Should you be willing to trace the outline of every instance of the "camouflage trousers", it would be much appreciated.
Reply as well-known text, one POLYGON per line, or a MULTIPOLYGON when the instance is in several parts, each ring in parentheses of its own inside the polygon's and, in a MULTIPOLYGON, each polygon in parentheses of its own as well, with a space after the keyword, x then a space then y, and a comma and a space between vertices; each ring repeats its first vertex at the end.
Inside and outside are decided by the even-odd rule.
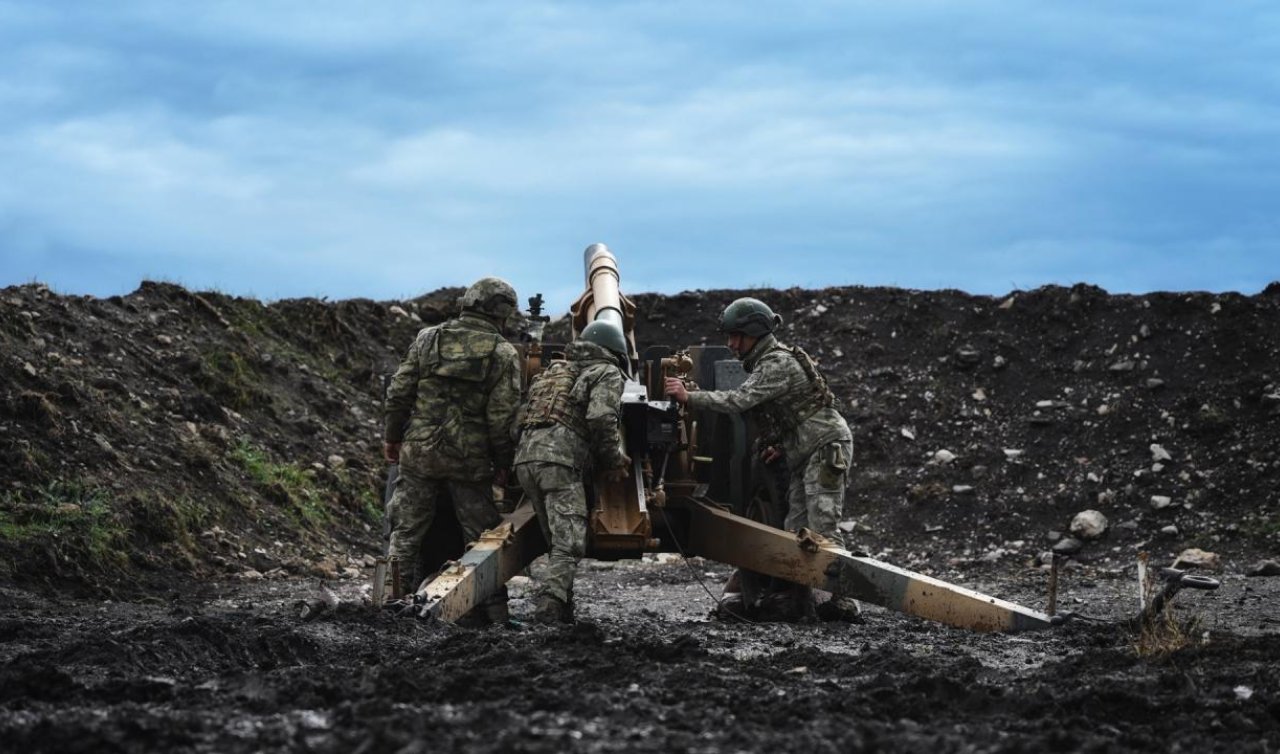
POLYGON ((544 593, 550 594, 567 603, 572 601, 574 575, 579 561, 585 554, 587 509, 582 473, 569 467, 551 463, 532 461, 516 466, 519 482, 533 504, 544 535, 549 545, 549 567, 542 586, 544 593))
POLYGON ((402 463, 388 509, 391 526, 388 557, 401 563, 402 573, 413 574, 418 580, 429 574, 416 573, 420 557, 422 542, 433 522, 437 511, 444 500, 451 500, 466 542, 476 541, 482 532, 497 525, 501 519, 492 499, 492 488, 489 482, 468 482, 429 478, 414 473, 411 465, 402 463))
POLYGON ((790 532, 806 527, 845 548, 845 543, 838 526, 843 510, 845 491, 852 452, 852 440, 842 440, 819 447, 807 460, 803 469, 792 469, 788 491, 788 511, 784 526, 790 532))

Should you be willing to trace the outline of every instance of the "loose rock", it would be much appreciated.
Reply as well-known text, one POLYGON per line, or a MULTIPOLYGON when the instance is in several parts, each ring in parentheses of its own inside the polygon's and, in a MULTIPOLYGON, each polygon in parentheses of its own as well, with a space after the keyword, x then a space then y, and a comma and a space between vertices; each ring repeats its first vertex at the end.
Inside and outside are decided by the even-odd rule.
POLYGON ((1177 568, 1179 564, 1210 568, 1218 568, 1220 565, 1220 560, 1218 554, 1210 552, 1197 548, 1189 548, 1180 553, 1173 566, 1177 568))
POLYGON ((1077 514, 1073 519, 1070 525, 1070 532, 1083 540, 1090 540, 1098 538, 1107 530, 1108 520, 1101 512, 1094 510, 1086 510, 1077 514))
POLYGON ((1270 560, 1266 560, 1258 563, 1248 570, 1246 575, 1250 577, 1265 577, 1280 576, 1280 561, 1270 560))

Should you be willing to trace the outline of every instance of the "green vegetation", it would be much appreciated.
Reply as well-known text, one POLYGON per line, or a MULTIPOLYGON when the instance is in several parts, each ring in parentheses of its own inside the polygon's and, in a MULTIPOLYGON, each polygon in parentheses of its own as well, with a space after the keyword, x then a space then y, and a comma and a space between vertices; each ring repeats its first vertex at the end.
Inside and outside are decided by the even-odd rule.
POLYGON ((47 454, 28 440, 21 439, 13 444, 13 449, 11 453, 0 456, 0 461, 11 463, 11 468, 17 478, 42 478, 43 470, 51 465, 50 460, 47 454))
POLYGON ((385 515, 385 509, 382 501, 374 491, 366 488, 362 490, 359 497, 363 514, 366 519, 376 526, 381 526, 385 515))
POLYGON ((233 350, 215 349, 204 354, 203 370, 196 380, 201 387, 233 409, 240 410, 255 404, 259 395, 256 378, 251 368, 240 353, 233 350))
POLYGON ((89 570, 104 571, 121 568, 127 564, 127 532, 112 507, 110 493, 100 488, 74 480, 51 482, 43 486, 4 493, 0 500, 0 544, 25 547, 44 546, 60 561, 89 570))
POLYGON ((331 516, 323 492, 317 485, 313 472, 301 468, 294 464, 281 464, 273 462, 262 449, 255 446, 246 440, 240 440, 230 452, 230 459, 245 470, 249 476, 267 497, 285 505, 289 513, 302 523, 315 527, 328 522, 331 516))
POLYGON ((153 493, 139 493, 130 498, 128 507, 131 518, 131 525, 136 534, 156 542, 177 544, 180 549, 189 551, 195 548, 194 534, 206 528, 216 520, 215 511, 208 505, 184 495, 171 499, 165 499, 153 493))
POLYGON ((264 337, 266 334, 261 325, 260 320, 263 313, 262 305, 256 301, 248 300, 231 300, 223 303, 227 307, 223 312, 225 318, 229 321, 239 330, 255 337, 264 337))
MULTIPOLYGON (((223 303, 223 313, 236 329, 262 342, 259 347, 269 344, 268 353, 305 365, 315 374, 331 381, 341 380, 344 374, 333 365, 331 348, 317 352, 301 346, 294 342, 298 334, 291 329, 295 326, 278 321, 274 322, 272 313, 256 301, 236 300, 223 303)), ((313 337, 317 336, 317 317, 303 316, 299 318, 307 330, 313 337)), ((228 372, 218 371, 219 376, 235 378, 237 372, 233 369, 228 372)), ((221 366, 210 363, 211 367, 221 366)))

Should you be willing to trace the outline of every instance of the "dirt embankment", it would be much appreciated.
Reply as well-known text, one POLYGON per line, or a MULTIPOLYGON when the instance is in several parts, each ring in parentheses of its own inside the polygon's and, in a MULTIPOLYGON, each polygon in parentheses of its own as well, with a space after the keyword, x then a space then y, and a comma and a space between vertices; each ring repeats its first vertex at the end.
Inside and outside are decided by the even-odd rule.
MULTIPOLYGON (((1087 544, 1079 560, 1119 569, 1142 547, 1167 561, 1191 546, 1220 555, 1220 566, 1239 571, 1280 550, 1280 421, 1280 284, 1256 296, 1172 293, 1116 297, 1092 286, 1050 287, 993 298, 948 291, 851 288, 752 291, 785 317, 784 340, 803 346, 820 361, 855 432, 856 457, 845 523, 856 546, 908 567, 945 573, 1001 562, 1029 564, 1085 509, 1107 518, 1106 534, 1087 544)), ((0 580, 106 586, 142 576, 292 574, 353 575, 377 545, 381 469, 378 454, 381 383, 417 330, 454 312, 457 288, 402 302, 292 300, 269 303, 147 282, 131 295, 104 299, 59 295, 38 284, 0 290, 0 580)), ((739 291, 700 291, 672 296, 638 295, 637 341, 647 344, 717 342, 716 316, 739 291)))
POLYGON ((908 567, 945 571, 1003 561, 1029 562, 1050 546, 1081 511, 1096 510, 1107 519, 1106 532, 1083 549, 1079 559, 1103 566, 1129 565, 1139 548, 1167 561, 1190 547, 1221 555, 1220 565, 1247 570, 1258 557, 1280 554, 1280 290, 1278 283, 1257 296, 1174 293, 1113 296, 1094 286, 1049 287, 993 298, 956 292, 866 288, 807 290, 708 291, 668 296, 638 296, 637 340, 648 343, 695 343, 694 334, 716 341, 715 320, 724 305, 741 294, 758 296, 785 317, 782 339, 803 347, 820 362, 855 433, 855 467, 846 510, 854 543, 908 567))
MULTIPOLYGON (((513 624, 485 629, 429 624, 357 607, 303 622, 293 602, 318 588, 314 574, 351 605, 359 600, 363 560, 379 548, 379 376, 394 365, 418 327, 447 317, 457 289, 399 303, 286 301, 271 304, 149 283, 130 296, 97 300, 25 285, 0 292, 0 748, 27 751, 583 751, 1275 751, 1280 744, 1279 579, 1242 576, 1250 564, 1280 551, 1277 476, 1280 285, 1254 297, 1199 294, 1110 296, 1094 288, 1047 288, 995 299, 955 293, 855 288, 756 292, 788 319, 784 337, 818 357, 856 433, 857 460, 844 522, 855 544, 885 558, 1030 607, 1044 605, 1045 574, 1030 566, 1082 509, 1106 516, 1105 531, 1087 540, 1061 584, 1061 604, 1082 616, 1060 628, 1018 636, 979 635, 869 607, 861 623, 793 624, 718 623, 706 616, 730 569, 694 558, 584 564, 577 583, 578 625, 537 628, 526 623, 540 566, 511 582, 513 624), (1165 564, 1192 545, 1217 555, 1207 563, 1223 588, 1178 598, 1174 642, 1148 644, 1118 622, 1134 613, 1132 561, 1139 548, 1165 564), (85 588, 96 599, 50 598, 46 586, 85 588), (102 600, 109 590, 144 599, 102 600)), ((637 296, 639 341, 683 345, 713 339, 717 312, 738 292, 637 296)))
POLYGON ((0 580, 109 588, 138 579, 162 580, 183 572, 199 575, 352 575, 373 545, 381 520, 379 438, 381 381, 420 327, 447 317, 458 291, 448 289, 399 305, 364 301, 287 300, 271 304, 214 293, 193 293, 174 285, 145 283, 131 295, 104 299, 58 295, 37 284, 0 290, 0 440, 0 580))

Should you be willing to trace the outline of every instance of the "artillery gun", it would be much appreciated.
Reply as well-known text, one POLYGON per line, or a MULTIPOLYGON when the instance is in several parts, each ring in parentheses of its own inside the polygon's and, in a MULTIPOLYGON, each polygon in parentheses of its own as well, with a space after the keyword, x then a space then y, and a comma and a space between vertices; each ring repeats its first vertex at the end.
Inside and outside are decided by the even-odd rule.
MULTIPOLYGON (((656 344, 637 352, 634 332, 635 306, 622 292, 617 259, 604 244, 593 244, 584 251, 585 290, 569 310, 573 337, 592 322, 604 322, 621 330, 630 348, 630 368, 622 399, 622 437, 633 466, 628 479, 611 483, 602 474, 588 481, 587 557, 603 560, 636 559, 647 553, 668 552, 718 561, 739 568, 726 588, 726 598, 748 617, 772 581, 807 585, 924 618, 977 631, 1013 631, 1045 628, 1056 622, 1045 614, 849 551, 811 531, 790 532, 780 529, 786 505, 778 473, 753 459, 753 427, 743 417, 690 410, 663 394, 664 377, 676 376, 691 389, 730 390, 745 381, 743 368, 726 347, 698 346, 677 350, 656 344)), ((387 563, 380 562, 374 577, 374 604, 393 598, 421 617, 457 621, 548 550, 531 504, 523 502, 503 516, 503 522, 461 552, 456 522, 438 515, 424 545, 423 573, 431 573, 411 595, 387 594, 387 563)), ((558 348, 540 341, 541 326, 523 347, 525 381, 536 376, 558 348)))

